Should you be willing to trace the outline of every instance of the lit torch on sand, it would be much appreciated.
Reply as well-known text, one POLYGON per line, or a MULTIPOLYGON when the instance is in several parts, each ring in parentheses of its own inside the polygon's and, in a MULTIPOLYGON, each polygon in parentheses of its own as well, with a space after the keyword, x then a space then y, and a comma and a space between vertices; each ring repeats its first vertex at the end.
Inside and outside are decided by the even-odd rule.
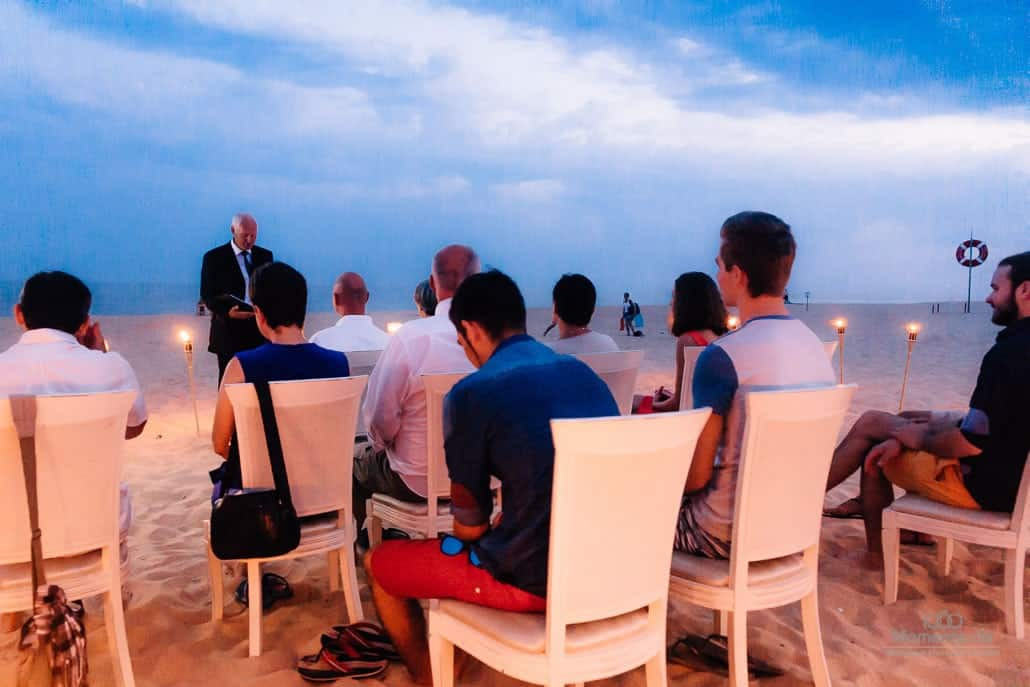
POLYGON ((917 341, 918 335, 921 329, 921 325, 916 322, 910 322, 905 327, 907 334, 907 352, 901 389, 898 410, 899 414, 903 409, 906 390, 909 375, 911 358, 914 347, 917 341))
POLYGON ((740 321, 739 317, 734 315, 730 315, 727 319, 726 325, 729 331, 733 331, 737 330, 740 326, 740 321))
POLYGON ((845 335, 847 327, 847 320, 844 318, 837 318, 830 323, 836 330, 839 342, 838 349, 839 377, 839 383, 844 385, 844 349, 845 335))
POLYGON ((195 387, 193 367, 193 344, 191 335, 189 331, 184 329, 179 331, 179 337, 183 344, 183 348, 187 366, 190 394, 194 412, 196 429, 197 435, 200 435, 199 417, 195 387))

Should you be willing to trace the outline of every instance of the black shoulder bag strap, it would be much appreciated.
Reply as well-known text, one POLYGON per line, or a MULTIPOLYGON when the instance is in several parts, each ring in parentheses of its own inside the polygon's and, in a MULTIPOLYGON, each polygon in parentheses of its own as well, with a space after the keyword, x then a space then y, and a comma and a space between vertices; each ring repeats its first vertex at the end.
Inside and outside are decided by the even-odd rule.
POLYGON ((39 522, 35 438, 37 404, 35 396, 13 396, 9 399, 14 422, 18 435, 28 504, 31 534, 32 576, 33 601, 35 605, 35 596, 40 585, 46 584, 41 543, 41 532, 39 522))
POLYGON ((259 403, 274 483, 275 489, 282 503, 292 508, 292 500, 279 431, 268 381, 253 382, 259 403))

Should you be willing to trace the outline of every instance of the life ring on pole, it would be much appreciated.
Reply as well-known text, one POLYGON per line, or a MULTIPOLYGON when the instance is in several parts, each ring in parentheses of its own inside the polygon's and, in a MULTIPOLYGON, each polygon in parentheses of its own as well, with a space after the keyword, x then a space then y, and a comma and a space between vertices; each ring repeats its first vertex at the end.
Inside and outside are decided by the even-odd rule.
POLYGON ((963 267, 975 267, 983 264, 986 260, 989 254, 987 245, 978 239, 970 239, 960 243, 956 250, 956 259, 963 267), (977 253, 976 257, 968 257, 970 249, 976 249, 977 253))

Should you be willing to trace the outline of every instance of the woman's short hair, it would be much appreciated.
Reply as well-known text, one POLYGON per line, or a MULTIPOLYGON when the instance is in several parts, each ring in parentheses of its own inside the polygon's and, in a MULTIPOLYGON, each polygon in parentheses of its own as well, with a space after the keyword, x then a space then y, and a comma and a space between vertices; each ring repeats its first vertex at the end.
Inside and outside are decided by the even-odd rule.
POLYGON ((435 313, 437 302, 435 293, 431 287, 429 280, 424 280, 416 286, 414 293, 414 300, 418 307, 428 316, 433 316, 435 313))
POLYGON ((306 312, 307 290, 306 280, 297 270, 283 262, 272 262, 261 266, 255 270, 250 279, 251 302, 260 309, 270 328, 275 329, 284 326, 303 326, 306 312))
POLYGON ((681 275, 676 279, 674 289, 672 334, 677 337, 687 332, 709 330, 719 336, 727 332, 727 312, 720 293, 714 281, 706 274, 699 272, 688 272, 681 275))

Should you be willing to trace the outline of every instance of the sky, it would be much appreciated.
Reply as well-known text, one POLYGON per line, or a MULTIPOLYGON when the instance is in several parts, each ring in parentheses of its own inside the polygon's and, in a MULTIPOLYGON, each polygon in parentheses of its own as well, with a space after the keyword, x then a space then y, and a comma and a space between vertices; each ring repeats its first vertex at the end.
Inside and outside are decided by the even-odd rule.
POLYGON ((642 303, 665 303, 676 275, 693 269, 713 273, 721 221, 740 210, 769 210, 793 226, 799 249, 789 289, 796 299, 807 290, 815 301, 936 301, 965 299, 966 271, 955 262, 955 246, 972 233, 990 246, 989 264, 974 271, 974 296, 984 296, 995 259, 1030 247, 1030 11, 1024 0, 702 2, 605 0, 515 2, 163 0, 27 3, 0 0, 0 280, 17 283, 39 269, 66 269, 93 283, 196 285, 203 251, 228 240, 232 214, 247 210, 259 221, 259 242, 322 287, 345 269, 363 273, 373 294, 372 307, 405 307, 437 248, 452 242, 470 243, 486 263, 513 274, 531 305, 549 305, 551 286, 563 272, 584 272, 596 283, 601 303, 616 303, 627 289, 642 303))

